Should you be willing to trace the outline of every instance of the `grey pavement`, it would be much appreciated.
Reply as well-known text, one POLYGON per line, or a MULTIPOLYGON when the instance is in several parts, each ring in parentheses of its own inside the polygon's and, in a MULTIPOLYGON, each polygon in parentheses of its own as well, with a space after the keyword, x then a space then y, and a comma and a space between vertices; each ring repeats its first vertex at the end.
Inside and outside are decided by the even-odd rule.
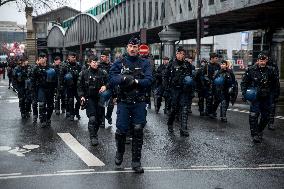
MULTIPOLYGON (((145 170, 145 174, 137 175, 131 171, 131 145, 127 145, 123 165, 119 167, 114 166, 115 146, 114 134, 115 130, 115 124, 108 128, 99 130, 100 145, 96 147, 90 146, 87 124, 88 120, 84 112, 80 112, 82 116, 81 120, 72 122, 65 120, 63 115, 58 116, 53 115, 51 128, 44 129, 33 125, 31 120, 21 120, 17 99, 14 92, 7 89, 7 81, 0 80, 0 188, 6 189, 27 188, 62 188, 166 188, 253 188, 284 188, 284 143, 283 112, 278 112, 275 121, 276 131, 265 130, 263 144, 253 144, 251 140, 248 122, 248 105, 243 104, 231 108, 228 112, 228 123, 222 123, 217 119, 213 120, 207 117, 201 118, 198 114, 197 107, 193 105, 193 114, 189 117, 190 137, 186 138, 180 137, 178 127, 174 129, 174 134, 168 134, 166 124, 167 116, 162 113, 156 114, 152 109, 148 110, 147 125, 145 129, 142 163, 145 170), (59 133, 67 133, 71 135, 93 155, 106 165, 103 166, 89 166, 60 138, 59 133)), ((112 117, 115 121, 115 111, 112 117)))

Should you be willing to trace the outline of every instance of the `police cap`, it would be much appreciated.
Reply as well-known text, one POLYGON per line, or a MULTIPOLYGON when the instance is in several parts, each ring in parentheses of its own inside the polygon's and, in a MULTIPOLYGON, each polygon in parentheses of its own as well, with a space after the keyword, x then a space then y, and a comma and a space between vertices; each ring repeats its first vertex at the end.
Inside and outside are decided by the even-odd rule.
POLYGON ((259 53, 258 58, 260 60, 264 60, 268 59, 268 55, 264 52, 260 52, 262 53, 259 53))
POLYGON ((132 37, 128 42, 128 44, 137 45, 141 44, 140 43, 140 40, 138 38, 134 37, 132 37))

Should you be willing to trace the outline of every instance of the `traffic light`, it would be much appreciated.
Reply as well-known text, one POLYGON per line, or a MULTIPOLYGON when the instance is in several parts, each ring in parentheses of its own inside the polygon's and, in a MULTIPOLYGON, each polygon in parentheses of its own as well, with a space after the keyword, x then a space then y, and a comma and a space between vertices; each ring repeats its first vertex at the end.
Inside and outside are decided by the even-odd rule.
POLYGON ((208 36, 209 32, 209 18, 202 18, 201 23, 201 36, 202 38, 208 36))

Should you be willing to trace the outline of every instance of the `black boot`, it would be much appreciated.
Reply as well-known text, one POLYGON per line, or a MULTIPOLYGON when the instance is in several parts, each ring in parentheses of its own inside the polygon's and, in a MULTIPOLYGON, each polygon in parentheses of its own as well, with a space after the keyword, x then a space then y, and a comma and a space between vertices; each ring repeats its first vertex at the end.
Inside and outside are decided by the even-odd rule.
POLYGON ((117 131, 115 134, 116 145, 117 149, 115 159, 115 163, 118 167, 119 166, 121 165, 123 161, 123 157, 125 150, 125 144, 126 138, 126 134, 123 134, 117 131))
POLYGON ((99 144, 98 137, 97 135, 95 136, 90 137, 91 145, 93 146, 97 146, 99 144))
POLYGON ((99 144, 98 137, 98 135, 97 134, 99 129, 97 121, 95 116, 90 116, 89 119, 88 126, 88 130, 90 134, 91 145, 95 146, 99 144))
POLYGON ((188 106, 182 106, 181 109, 181 113, 180 111, 181 117, 181 123, 180 132, 180 136, 187 137, 189 136, 188 127, 187 128, 188 116, 188 106))
POLYGON ((133 133, 132 150, 132 168, 135 172, 136 173, 144 173, 144 170, 141 165, 141 154, 143 142, 143 125, 141 124, 135 124, 133 129, 133 133))

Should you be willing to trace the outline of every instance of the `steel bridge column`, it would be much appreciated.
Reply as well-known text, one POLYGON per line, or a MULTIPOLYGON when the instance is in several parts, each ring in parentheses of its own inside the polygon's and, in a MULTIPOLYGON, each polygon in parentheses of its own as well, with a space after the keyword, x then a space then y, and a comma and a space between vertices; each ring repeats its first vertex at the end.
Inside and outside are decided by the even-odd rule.
POLYGON ((166 56, 172 58, 175 56, 175 42, 181 39, 180 38, 181 33, 177 31, 177 30, 172 27, 168 26, 167 26, 158 34, 164 46, 163 52, 163 56, 166 56))

